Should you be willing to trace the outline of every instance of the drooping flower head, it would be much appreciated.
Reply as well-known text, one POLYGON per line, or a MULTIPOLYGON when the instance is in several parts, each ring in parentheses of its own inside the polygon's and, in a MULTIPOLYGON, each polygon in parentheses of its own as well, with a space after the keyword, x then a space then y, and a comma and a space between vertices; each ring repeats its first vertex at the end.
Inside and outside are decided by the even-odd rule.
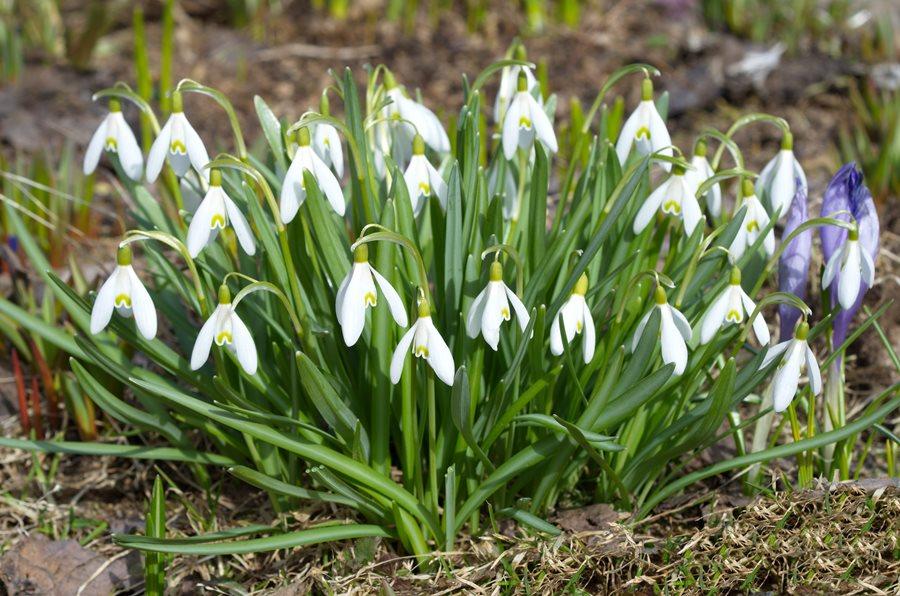
MULTIPOLYGON (((343 177, 344 161, 341 140, 335 127, 325 122, 321 122, 314 125, 313 142, 313 148, 322 161, 332 168, 339 179, 343 177)), ((330 110, 327 90, 322 93, 320 104, 320 114, 324 116, 330 116, 330 110)))
POLYGON ((450 151, 449 137, 440 121, 433 111, 408 96, 404 87, 398 84, 393 74, 387 68, 384 73, 384 83, 387 96, 391 101, 384 109, 385 124, 390 127, 398 138, 397 146, 405 152, 398 157, 398 163, 405 164, 411 142, 416 133, 420 134, 427 145, 437 152, 446 153, 450 151))
MULTIPOLYGON (((858 270, 862 267, 864 258, 873 265, 879 249, 879 223, 878 216, 871 193, 864 183, 863 175, 854 162, 850 162, 842 167, 831 180, 825 192, 821 214, 827 217, 833 217, 846 221, 855 221, 857 228, 857 245, 859 257, 858 270), (844 210, 849 213, 837 213, 844 210)), ((870 286, 871 275, 861 275, 859 289, 853 302, 848 308, 844 307, 836 314, 833 327, 834 333, 834 346, 840 345, 846 337, 848 328, 860 306, 864 295, 870 286)), ((848 230, 835 226, 824 226, 819 228, 824 259, 829 264, 838 252, 849 252, 847 246, 849 239, 848 230)), ((830 284, 830 288, 840 287, 842 274, 846 268, 846 260, 841 259, 845 267, 837 267, 830 284)), ((831 291, 831 300, 833 308, 839 300, 839 292, 831 291)), ((848 295, 851 289, 845 282, 848 295)))
POLYGON ((523 70, 519 72, 517 90, 504 116, 501 137, 504 155, 508 160, 513 158, 517 149, 530 151, 533 146, 535 139, 543 143, 550 153, 556 153, 558 149, 557 139, 551 123, 543 108, 528 90, 527 78, 523 70))
MULTIPOLYGON (((731 270, 729 284, 713 302, 709 308, 701 323, 701 342, 705 344, 710 342, 718 331, 731 324, 740 324, 755 311, 756 305, 743 289, 741 285, 741 270, 735 266, 731 270)), ((752 328, 759 342, 764 345, 769 343, 770 337, 768 327, 761 313, 755 317, 752 323, 752 328)))
POLYGON ((310 133, 307 127, 302 127, 297 131, 296 138, 298 146, 285 176, 280 193, 280 214, 283 222, 288 223, 293 219, 306 198, 307 193, 305 185, 304 172, 309 172, 336 213, 343 216, 346 206, 345 200, 339 183, 334 174, 311 147, 311 140, 310 133))
POLYGON ((593 318, 585 299, 589 281, 586 273, 583 273, 577 281, 569 298, 554 318, 550 332, 550 343, 551 353, 558 356, 562 354, 565 348, 562 339, 562 330, 566 336, 566 343, 571 344, 577 334, 583 334, 583 356, 585 364, 590 363, 593 357, 596 346, 595 329, 593 318))
POLYGON ((425 359, 439 379, 449 386, 453 386, 455 367, 453 356, 449 348, 432 321, 429 303, 423 298, 418 303, 418 319, 403 336, 397 346, 392 357, 390 367, 390 377, 393 384, 399 382, 406 357, 412 352, 413 356, 425 359))
POLYGON ((187 237, 187 247, 192 258, 196 258, 206 245, 216 237, 218 231, 231 225, 243 250, 249 255, 255 254, 255 242, 249 225, 243 214, 223 189, 221 173, 218 169, 213 169, 210 175, 210 186, 205 196, 198 207, 189 226, 187 237))
POLYGON ((686 368, 688 357, 687 343, 693 334, 689 323, 682 313, 667 302, 667 296, 663 287, 658 285, 655 292, 655 303, 653 308, 647 312, 638 324, 632 343, 632 351, 636 349, 648 323, 653 310, 657 309, 660 314, 659 339, 662 359, 665 364, 675 364, 673 374, 677 376, 682 374, 686 368))
POLYGON ((248 375, 256 374, 258 363, 258 359, 255 344, 249 330, 235 311, 228 288, 224 284, 219 288, 218 304, 215 310, 202 327, 195 342, 191 357, 191 370, 196 370, 203 366, 208 358, 213 342, 218 346, 223 346, 235 355, 240 365, 248 375))
MULTIPOLYGON (((616 151, 619 162, 623 167, 634 146, 640 155, 644 155, 659 152, 663 155, 672 156, 674 151, 669 133, 664 122, 653 101, 653 84, 649 78, 645 78, 642 83, 642 98, 640 103, 624 124, 616 144, 616 151)), ((660 165, 668 172, 671 168, 671 163, 661 160, 660 165)))
POLYGON ((91 138, 84 157, 83 170, 86 176, 93 173, 97 166, 103 150, 117 154, 124 171, 132 180, 140 181, 143 169, 143 155, 132 130, 122 114, 120 102, 115 98, 109 100, 109 114, 103 119, 91 138))
POLYGON ((491 263, 489 282, 472 302, 467 319, 466 327, 469 338, 475 338, 480 332, 490 347, 496 351, 498 347, 500 328, 503 322, 510 320, 513 311, 523 332, 530 322, 530 315, 519 297, 504 283, 502 275, 502 265, 498 260, 491 263))
POLYGON ((431 164, 425 154, 425 144, 423 138, 417 134, 413 140, 413 154, 404 173, 404 178, 412 205, 413 211, 416 216, 420 213, 430 197, 434 194, 439 200, 442 209, 446 210, 447 186, 440 174, 431 164))
POLYGON ((134 317, 136 326, 143 337, 149 340, 155 337, 157 330, 157 316, 152 299, 132 267, 132 252, 129 245, 119 247, 117 254, 117 264, 113 272, 98 291, 91 313, 91 333, 96 334, 106 328, 110 321, 114 310, 122 317, 134 317))
POLYGON ((689 236, 693 233, 698 224, 706 220, 701 211, 696 196, 697 187, 694 178, 687 176, 685 168, 676 165, 672 171, 672 175, 651 193, 639 210, 635 218, 633 229, 635 234, 641 233, 653 219, 657 211, 682 220, 685 232, 689 236))
MULTIPOLYGON (((501 79, 494 106, 494 119, 497 124, 502 123, 506 111, 518 90, 518 78, 522 72, 526 79, 526 90, 534 96, 536 87, 538 91, 536 99, 539 105, 543 105, 537 81, 530 67, 522 65, 514 65, 503 67, 501 75, 501 79)), ((525 61, 527 57, 525 47, 519 43, 514 49, 513 56, 516 60, 525 61)))
POLYGON ((756 184, 756 194, 764 200, 770 209, 771 216, 779 219, 787 213, 791 203, 798 189, 803 188, 805 193, 807 182, 805 174, 799 162, 793 152, 793 135, 789 132, 785 132, 779 153, 769 161, 761 172, 756 184))
POLYGON ((775 412, 783 412, 790 404, 798 390, 800 379, 804 371, 808 374, 810 388, 815 396, 822 392, 822 383, 818 363, 807 341, 809 326, 805 320, 797 325, 793 338, 775 345, 767 351, 761 366, 765 367, 775 360, 781 359, 773 377, 771 385, 775 412))
MULTIPOLYGON (((812 248, 812 229, 806 229, 797 235, 784 250, 779 260, 778 278, 779 282, 779 291, 792 294, 804 301, 807 294, 807 284, 812 248)), ((807 188, 798 183, 798 187, 791 204, 782 235, 782 243, 795 230, 808 219, 807 188)), ((783 340, 791 336, 801 315, 799 308, 782 302, 779 306, 780 327, 779 338, 783 340)))
POLYGON ((376 288, 380 290, 387 302, 391 314, 398 325, 405 327, 408 323, 406 311, 402 299, 387 279, 371 266, 368 260, 368 248, 366 244, 360 244, 354 251, 354 261, 351 269, 340 285, 336 296, 335 309, 338 322, 341 326, 344 340, 347 346, 353 346, 358 341, 365 324, 367 308, 377 306, 378 293, 376 288))
POLYGON ((199 175, 203 175, 208 180, 209 173, 206 167, 210 160, 206 148, 198 134, 188 120, 183 111, 183 100, 180 92, 176 91, 172 93, 172 113, 151 147, 148 157, 146 175, 148 182, 154 182, 160 174, 163 164, 167 160, 170 166, 177 176, 183 177, 192 166, 199 175))
MULTIPOLYGON (((743 220, 731 245, 728 250, 735 259, 740 258, 746 250, 755 244, 759 236, 769 225, 770 219, 755 193, 753 183, 745 179, 742 184, 741 189, 742 198, 741 202, 737 207, 738 212, 742 206, 746 206, 743 220)), ((767 255, 771 256, 774 252, 775 246, 774 231, 769 229, 763 241, 763 246, 767 255)))

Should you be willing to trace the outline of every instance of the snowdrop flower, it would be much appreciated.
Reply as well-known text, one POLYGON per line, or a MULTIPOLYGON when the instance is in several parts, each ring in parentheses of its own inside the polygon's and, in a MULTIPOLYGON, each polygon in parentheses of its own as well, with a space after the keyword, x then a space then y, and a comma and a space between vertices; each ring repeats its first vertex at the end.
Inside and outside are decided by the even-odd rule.
MULTIPOLYGON (((341 141, 337 131, 333 125, 324 122, 315 124, 313 136, 313 149, 323 162, 334 170, 338 179, 343 178, 344 164, 343 153, 341 141)), ((330 112, 327 92, 323 92, 320 104, 320 113, 324 116, 329 116, 330 112)))
POLYGON ((861 249, 859 241, 859 230, 857 226, 849 231, 847 239, 839 250, 835 251, 825 266, 822 282, 823 288, 831 288, 832 293, 836 291, 838 302, 843 309, 847 310, 853 307, 859 294, 863 291, 863 287, 871 287, 874 282, 874 263, 869 253, 861 249))
MULTIPOLYGON (((741 285, 741 270, 736 266, 732 268, 729 284, 713 302, 702 321, 700 339, 703 344, 709 343, 718 331, 730 324, 739 324, 743 322, 745 316, 750 317, 757 306, 743 289, 741 285)), ((753 321, 752 328, 759 342, 764 345, 768 344, 770 340, 768 327, 760 312, 753 321)))
MULTIPOLYGON (((681 375, 686 368, 688 353, 686 342, 690 340, 692 333, 691 327, 682 313, 668 304, 666 294, 662 286, 657 286, 655 296, 655 308, 659 310, 660 316, 659 337, 662 359, 665 364, 675 364, 673 375, 681 375)), ((632 343, 632 352, 636 349, 645 329, 653 310, 652 308, 641 320, 638 325, 632 343)))
MULTIPOLYGON (((526 90, 529 94, 533 94, 538 85, 537 81, 530 67, 518 65, 504 67, 502 70, 500 83, 494 106, 494 118, 496 123, 502 123, 506 109, 511 103, 517 90, 519 73, 524 73, 526 81, 526 90)), ((514 58, 524 62, 527 58, 524 46, 517 45, 514 52, 514 58)), ((538 92, 537 102, 542 106, 542 100, 538 92)))
MULTIPOLYGON (((806 297, 808 276, 812 247, 812 229, 806 229, 795 236, 783 251, 779 259, 778 280, 779 291, 793 294, 802 300, 806 297)), ((808 219, 808 212, 806 188, 800 187, 796 192, 789 211, 782 234, 782 242, 808 219)), ((782 303, 779 307, 780 329, 778 338, 783 339, 792 334, 802 313, 797 307, 782 303)))
POLYGON ((566 343, 571 343, 576 334, 584 333, 583 344, 583 357, 585 364, 590 363, 593 357, 596 346, 594 322, 590 310, 585 301, 585 296, 588 289, 588 277, 584 272, 577 281, 569 298, 554 318, 550 332, 550 343, 551 353, 558 356, 562 354, 564 350, 560 325, 562 324, 566 337, 566 343))
POLYGON ((411 352, 415 357, 424 358, 431 367, 438 378, 446 384, 452 386, 454 381, 455 365, 451 351, 433 323, 430 314, 430 309, 426 300, 422 299, 418 304, 418 319, 403 336, 397 346, 392 357, 390 367, 390 374, 391 382, 395 384, 399 381, 406 356, 411 352))
POLYGON ((404 178, 415 216, 417 216, 433 193, 439 200, 442 209, 446 210, 447 186, 439 173, 431 164, 425 155, 425 146, 423 138, 417 134, 413 141, 413 154, 404 173, 404 178))
POLYGON ((686 233, 689 237, 701 221, 705 221, 705 217, 702 213, 696 198, 696 192, 697 188, 693 177, 686 175, 684 167, 675 166, 670 177, 652 192, 637 213, 633 226, 634 233, 639 234, 649 225, 657 211, 681 219, 686 233))
MULTIPOLYGON (((845 221, 855 220, 857 227, 860 252, 866 254, 873 263, 878 253, 880 226, 876 209, 870 192, 864 183, 862 172, 858 170, 855 163, 851 162, 843 166, 831 180, 825 192, 821 212, 822 216, 832 216, 845 221), (849 213, 838 213, 844 210, 849 213)), ((856 299, 850 308, 845 307, 836 313, 833 328, 833 346, 840 346, 846 337, 849 326, 861 305, 863 297, 871 284, 861 277, 856 299)), ((849 235, 845 228, 834 226, 823 226, 818 230, 822 241, 822 250, 825 262, 830 262, 836 253, 841 253, 849 235)), ((831 281, 840 287, 842 274, 841 267, 834 274, 837 281, 831 281)), ((838 292, 831 292, 831 302, 832 308, 838 301, 838 292)))
POLYGON ((427 145, 437 152, 445 153, 450 151, 450 145, 449 138, 440 121, 430 109, 408 97, 403 87, 398 85, 391 71, 385 70, 385 85, 387 97, 391 99, 391 103, 386 106, 384 115, 390 121, 399 124, 393 128, 405 136, 403 145, 408 146, 413 137, 417 133, 421 135, 427 145))
POLYGON ((192 258, 196 258, 206 245, 215 238, 219 230, 231 224, 239 242, 246 254, 255 255, 255 243, 248 222, 232 200, 225 192, 221 185, 221 172, 214 168, 210 175, 210 186, 205 196, 198 207, 190 224, 187 235, 187 247, 192 258))
MULTIPOLYGON (((640 155, 644 155, 659 152, 663 155, 673 156, 673 149, 671 139, 664 122, 653 101, 653 85, 651 79, 645 78, 642 84, 642 100, 639 105, 626 121, 621 131, 616 144, 616 152, 620 163, 623 167, 633 147, 635 147, 640 155)), ((671 169, 671 165, 663 160, 660 164, 667 172, 671 169)))
POLYGON ((109 99, 109 114, 103 119, 91 138, 84 157, 83 170, 85 175, 89 175, 95 171, 104 148, 108 152, 117 154, 124 171, 132 180, 140 181, 143 168, 143 156, 134 134, 121 112, 121 103, 116 99, 109 99))
POLYGON ((280 214, 283 222, 288 223, 293 219, 306 198, 304 172, 310 172, 324 195, 336 213, 343 216, 345 211, 345 200, 339 183, 334 174, 311 147, 310 131, 304 126, 297 131, 297 140, 298 146, 284 178, 280 195, 280 214))
POLYGON ((119 246, 117 254, 117 266, 98 292, 91 313, 91 333, 96 334, 106 328, 110 321, 114 309, 123 317, 134 317, 136 326, 143 337, 149 340, 155 338, 157 331, 157 315, 151 297, 132 267, 132 252, 130 246, 119 246))
POLYGON ((222 285, 219 289, 219 303, 209 318, 202 327, 195 342, 191 357, 191 369, 196 370, 203 366, 208 359, 213 341, 218 346, 224 346, 236 356, 240 365, 247 374, 252 375, 256 373, 258 365, 257 351, 253 340, 247 327, 235 312, 231 300, 230 292, 226 286, 222 285))
MULTIPOLYGON (((707 158, 707 145, 706 141, 701 139, 697 144, 694 151, 691 162, 692 169, 688 170, 686 175, 691 178, 695 187, 698 188, 703 183, 715 174, 707 158)), ((705 194, 706 205, 709 213, 714 217, 718 217, 721 213, 721 200, 722 198, 720 185, 716 183, 705 194)))
POLYGON ((520 70, 517 82, 517 90, 504 116, 501 138, 505 157, 509 160, 515 155, 517 147, 529 151, 533 146, 535 139, 541 141, 551 153, 556 153, 558 149, 557 139, 549 119, 541 106, 528 90, 527 76, 520 70))
POLYGON ((476 338, 480 332, 487 343, 495 352, 498 348, 500 326, 505 321, 509 321, 511 317, 510 305, 515 313, 521 329, 524 333, 530 321, 529 313, 520 299, 502 280, 502 266, 498 260, 491 263, 489 283, 477 296, 471 305, 465 327, 470 338, 476 338))
POLYGON ((361 244, 354 251, 354 262, 350 271, 341 283, 336 298, 335 309, 338 322, 341 326, 345 343, 349 347, 355 345, 361 334, 365 323, 367 308, 377 306, 377 286, 386 299, 390 311, 396 323, 402 327, 406 327, 408 321, 403 302, 388 280, 368 263, 368 248, 366 244, 361 244))
POLYGON ((793 154, 793 136, 790 132, 786 132, 782 140, 781 149, 777 155, 771 159, 763 169, 756 183, 756 195, 766 199, 771 210, 772 216, 780 218, 786 214, 798 188, 806 188, 807 182, 805 174, 800 164, 793 154))
MULTIPOLYGON (((745 179, 742 185, 743 198, 741 205, 747 206, 741 224, 729 250, 734 259, 740 258, 748 248, 756 242, 762 230, 769 226, 770 218, 755 194, 752 182, 745 179)), ((762 242, 767 255, 771 256, 774 252, 775 246, 774 231, 770 228, 762 242)), ((736 210, 741 210, 739 205, 736 210)))
POLYGON ((207 150, 199 136, 186 117, 183 112, 183 100, 180 92, 176 91, 172 95, 172 113, 151 147, 148 157, 146 175, 148 182, 154 182, 160 174, 164 160, 168 160, 170 166, 177 176, 181 177, 185 175, 191 166, 208 180, 209 174, 205 167, 210 162, 207 150))
POLYGON ((822 392, 822 384, 819 367, 814 354, 808 345, 807 340, 809 325, 804 321, 799 324, 792 339, 779 343, 767 351, 761 366, 765 367, 777 358, 782 359, 773 377, 771 387, 775 412, 783 412, 790 404, 797 392, 801 376, 804 370, 808 375, 810 388, 815 396, 822 392))

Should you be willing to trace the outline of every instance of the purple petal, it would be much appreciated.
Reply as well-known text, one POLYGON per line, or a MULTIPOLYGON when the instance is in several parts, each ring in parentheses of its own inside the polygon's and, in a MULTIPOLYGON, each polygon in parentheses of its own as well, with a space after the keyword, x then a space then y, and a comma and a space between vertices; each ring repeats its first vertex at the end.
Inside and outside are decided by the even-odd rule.
MULTIPOLYGON (((836 214, 837 211, 850 211, 850 201, 851 189, 860 186, 862 175, 857 169, 854 161, 842 166, 834 176, 827 186, 824 196, 821 213, 821 217, 833 217, 845 221, 849 221, 849 214, 836 214)), ((834 226, 823 226, 819 228, 825 262, 827 262, 843 243, 847 235, 847 230, 834 226)))
MULTIPOLYGON (((779 261, 779 291, 794 294, 802 300, 806 298, 808 276, 812 244, 812 230, 807 229, 795 237, 785 249, 779 261)), ((808 219, 807 196, 806 188, 800 184, 798 179, 797 190, 790 206, 782 236, 782 240, 808 219)), ((784 340, 791 337, 795 326, 800 316, 800 310, 795 307, 785 304, 779 304, 780 320, 780 338, 784 340)))

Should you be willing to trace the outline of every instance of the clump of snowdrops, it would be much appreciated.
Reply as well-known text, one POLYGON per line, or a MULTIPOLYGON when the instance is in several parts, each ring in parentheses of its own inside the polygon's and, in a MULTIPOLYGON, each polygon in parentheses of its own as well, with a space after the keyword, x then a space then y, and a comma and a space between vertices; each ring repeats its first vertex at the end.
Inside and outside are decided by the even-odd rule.
POLYGON ((463 86, 464 100, 450 133, 427 101, 382 66, 369 70, 362 92, 348 69, 323 93, 320 105, 291 124, 280 121, 259 96, 254 99, 266 150, 250 154, 229 99, 211 87, 184 79, 168 96, 170 112, 161 126, 152 107, 122 83, 95 94, 110 107, 84 154, 87 173, 105 156, 135 204, 134 224, 110 259, 109 276, 84 297, 56 278, 13 210, 8 214, 26 252, 70 315, 67 329, 48 327, 7 301, 0 304, 6 315, 69 354, 76 381, 105 414, 139 431, 128 443, 2 442, 22 448, 189 462, 202 482, 209 482, 207 466, 218 466, 265 492, 282 512, 308 501, 335 503, 355 512, 352 520, 282 534, 254 526, 188 542, 165 540, 163 526, 149 537, 119 536, 121 543, 150 551, 219 554, 256 551, 365 536, 391 538, 422 559, 502 517, 551 535, 559 531, 543 515, 564 499, 609 503, 642 516, 689 484, 729 470, 748 471, 774 458, 798 455, 801 483, 848 468, 854 439, 899 405, 895 386, 879 395, 852 421, 842 408, 840 355, 854 336, 846 330, 873 278, 879 225, 866 190, 853 167, 838 175, 822 218, 807 217, 807 184, 785 120, 754 113, 724 132, 709 129, 686 153, 673 145, 651 81, 660 73, 646 64, 622 68, 603 85, 582 126, 560 142, 554 120, 556 97, 544 97, 520 46, 463 86), (778 127, 783 147, 759 175, 748 169, 732 136, 745 125, 778 127), (813 233, 830 234, 824 280, 835 306, 816 322, 804 302, 813 233), (191 107, 202 101, 216 101, 233 127, 234 145, 213 157, 190 121, 191 107), (641 101, 623 124, 602 105, 614 85, 641 86, 641 101), (737 452, 698 472, 684 469, 700 451, 730 438, 737 452), (123 114, 130 104, 140 109, 155 134, 146 157, 123 114), (783 443, 770 427, 787 419, 795 441, 783 443), (830 406, 824 407, 821 360, 829 364, 830 406), (846 317, 842 334, 833 329, 835 318, 846 317), (780 317, 779 339, 769 330, 780 317), (591 133, 598 117, 604 135, 591 133), (781 243, 774 238, 787 216, 781 243), (772 290, 780 269, 781 291, 772 290))

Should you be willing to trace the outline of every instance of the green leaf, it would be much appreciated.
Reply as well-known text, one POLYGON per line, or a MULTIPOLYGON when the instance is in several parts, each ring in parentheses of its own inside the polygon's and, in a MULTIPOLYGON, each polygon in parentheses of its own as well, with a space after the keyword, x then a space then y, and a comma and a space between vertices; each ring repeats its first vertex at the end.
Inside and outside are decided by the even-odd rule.
MULTIPOLYGON (((132 535, 113 535, 114 542, 123 547, 144 551, 164 553, 207 556, 243 554, 265 552, 282 549, 289 549, 321 543, 369 537, 391 538, 392 534, 379 526, 359 524, 343 524, 317 527, 305 530, 252 539, 219 543, 209 543, 205 540, 218 540, 223 536, 219 533, 211 537, 199 537, 205 542, 185 542, 173 539, 168 540, 132 535)), ((254 533, 259 531, 254 527, 254 533)))
POLYGON ((451 393, 451 416, 456 427, 459 431, 467 445, 484 465, 487 470, 494 470, 494 465, 479 446, 473 434, 470 418, 471 395, 465 366, 461 366, 457 371, 451 393))

